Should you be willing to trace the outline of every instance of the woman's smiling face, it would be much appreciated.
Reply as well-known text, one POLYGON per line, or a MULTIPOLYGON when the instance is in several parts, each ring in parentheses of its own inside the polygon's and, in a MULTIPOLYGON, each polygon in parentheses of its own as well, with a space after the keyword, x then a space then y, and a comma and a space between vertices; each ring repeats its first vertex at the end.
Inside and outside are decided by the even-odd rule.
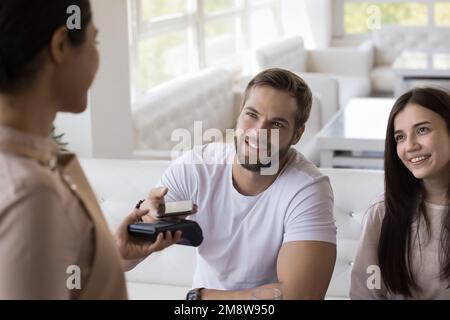
POLYGON ((440 115, 429 109, 417 104, 409 103, 403 110, 398 113, 394 120, 394 135, 397 145, 397 153, 402 162, 417 179, 437 179, 448 176, 448 172, 450 172, 450 134, 444 119, 440 115))

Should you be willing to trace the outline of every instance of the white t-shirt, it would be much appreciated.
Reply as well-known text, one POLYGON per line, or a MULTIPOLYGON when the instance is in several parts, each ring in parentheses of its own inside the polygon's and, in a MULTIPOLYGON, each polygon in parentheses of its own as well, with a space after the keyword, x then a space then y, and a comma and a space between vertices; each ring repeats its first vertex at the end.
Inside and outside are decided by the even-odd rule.
MULTIPOLYGON (((440 277, 441 265, 439 260, 440 244, 440 237, 444 218, 448 212, 449 207, 425 203, 431 229, 431 239, 428 235, 425 223, 422 218, 419 230, 419 237, 416 237, 417 221, 412 224, 413 235, 412 244, 412 272, 420 289, 416 291, 412 290, 412 299, 450 299, 450 290, 448 281, 443 281, 440 277)), ((366 219, 351 275, 351 280, 350 297, 353 299, 408 299, 404 295, 388 293, 381 276, 380 285, 377 289, 377 283, 374 278, 375 274, 374 269, 367 269, 371 266, 378 266, 378 247, 382 223, 384 218, 385 212, 384 197, 382 196, 369 208, 366 219)))
POLYGON ((278 281, 276 269, 278 253, 283 243, 302 240, 321 241, 336 244, 336 229, 333 217, 333 194, 328 177, 322 175, 316 167, 292 147, 289 152, 289 160, 283 171, 271 186, 257 196, 244 196, 235 189, 232 182, 232 161, 235 155, 234 145, 216 143, 194 148, 176 160, 163 175, 160 185, 170 188, 165 201, 191 200, 198 205, 198 213, 191 218, 199 223, 203 231, 204 240, 198 249, 196 270, 192 286, 226 290, 242 290, 278 281))

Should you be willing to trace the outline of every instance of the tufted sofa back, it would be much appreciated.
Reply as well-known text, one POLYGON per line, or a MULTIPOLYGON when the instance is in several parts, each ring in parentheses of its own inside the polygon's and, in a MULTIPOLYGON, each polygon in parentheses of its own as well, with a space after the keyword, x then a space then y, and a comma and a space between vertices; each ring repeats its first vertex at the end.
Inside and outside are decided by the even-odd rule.
POLYGON ((339 299, 348 298, 350 286, 350 275, 357 247, 361 233, 363 220, 367 209, 384 190, 384 180, 383 171, 367 170, 339 169, 321 169, 322 173, 329 176, 334 194, 334 217, 336 221, 337 229, 337 258, 331 282, 327 294, 327 299, 335 298, 339 299))
MULTIPOLYGON (((361 230, 361 225, 366 209, 370 204, 383 190, 383 171, 329 169, 320 169, 323 173, 329 176, 334 193, 335 201, 334 213, 338 230, 337 259, 332 279, 327 294, 327 299, 347 299, 349 290, 351 267, 361 230)), ((82 159, 81 163, 96 193, 109 225, 113 230, 120 223, 124 216, 130 212, 137 201, 145 197, 149 191, 157 182, 170 162, 164 161, 82 159)), ((130 298, 135 299, 183 299, 191 284, 196 262, 195 249, 183 246, 173 246, 163 251, 153 254, 136 268, 126 274, 127 282, 130 298)))
POLYGON ((403 49, 450 49, 450 28, 440 28, 410 27, 386 26, 374 32, 373 36, 373 40, 375 48, 375 64, 378 66, 387 65, 391 65, 403 49))
POLYGON ((232 74, 226 70, 218 69, 209 69, 196 73, 183 76, 154 88, 146 97, 133 106, 133 117, 137 144, 140 149, 170 150, 181 141, 171 139, 172 134, 175 129, 187 129, 194 137, 194 121, 202 121, 202 130, 213 128, 223 131, 233 128, 236 120, 232 79, 232 74))
POLYGON ((295 72, 307 72, 307 61, 308 55, 307 51, 304 47, 304 42, 302 37, 296 36, 292 36, 274 42, 267 45, 256 50, 255 54, 258 65, 261 69, 276 68, 283 68, 295 72))

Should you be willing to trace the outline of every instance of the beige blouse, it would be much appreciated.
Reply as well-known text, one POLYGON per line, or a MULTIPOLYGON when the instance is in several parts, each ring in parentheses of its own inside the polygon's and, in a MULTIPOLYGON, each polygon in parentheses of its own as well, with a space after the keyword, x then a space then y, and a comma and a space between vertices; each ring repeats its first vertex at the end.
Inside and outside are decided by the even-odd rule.
MULTIPOLYGON (((425 223, 421 218, 420 229, 417 228, 417 222, 412 224, 412 246, 413 250, 412 255, 412 272, 420 289, 412 292, 414 299, 450 299, 450 293, 449 282, 441 279, 440 274, 441 268, 439 259, 440 245, 440 236, 443 224, 443 219, 448 212, 449 207, 425 203, 430 224, 431 230, 431 238, 428 235, 425 223)), ((387 291, 381 277, 379 282, 377 282, 375 276, 379 271, 370 266, 378 266, 377 252, 382 223, 385 213, 384 201, 381 197, 369 210, 366 217, 366 221, 357 252, 351 275, 351 282, 350 297, 353 299, 406 299, 406 297, 399 295, 395 295, 387 291)))
POLYGON ((121 262, 114 241, 92 191, 75 156, 70 154, 60 156, 57 145, 52 140, 32 135, 0 125, 0 299, 126 299, 127 295, 121 262))

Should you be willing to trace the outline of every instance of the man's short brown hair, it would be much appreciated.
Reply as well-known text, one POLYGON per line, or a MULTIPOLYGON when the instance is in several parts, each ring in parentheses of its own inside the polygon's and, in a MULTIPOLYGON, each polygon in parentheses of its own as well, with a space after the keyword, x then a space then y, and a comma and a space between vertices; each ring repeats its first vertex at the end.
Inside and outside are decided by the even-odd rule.
POLYGON ((297 75, 290 71, 278 68, 272 68, 263 71, 256 75, 249 83, 246 88, 243 101, 241 107, 242 110, 250 93, 253 88, 258 87, 267 86, 282 91, 286 92, 296 99, 297 107, 297 112, 295 122, 295 129, 296 129, 304 125, 308 119, 310 114, 312 103, 312 93, 306 82, 297 75))

